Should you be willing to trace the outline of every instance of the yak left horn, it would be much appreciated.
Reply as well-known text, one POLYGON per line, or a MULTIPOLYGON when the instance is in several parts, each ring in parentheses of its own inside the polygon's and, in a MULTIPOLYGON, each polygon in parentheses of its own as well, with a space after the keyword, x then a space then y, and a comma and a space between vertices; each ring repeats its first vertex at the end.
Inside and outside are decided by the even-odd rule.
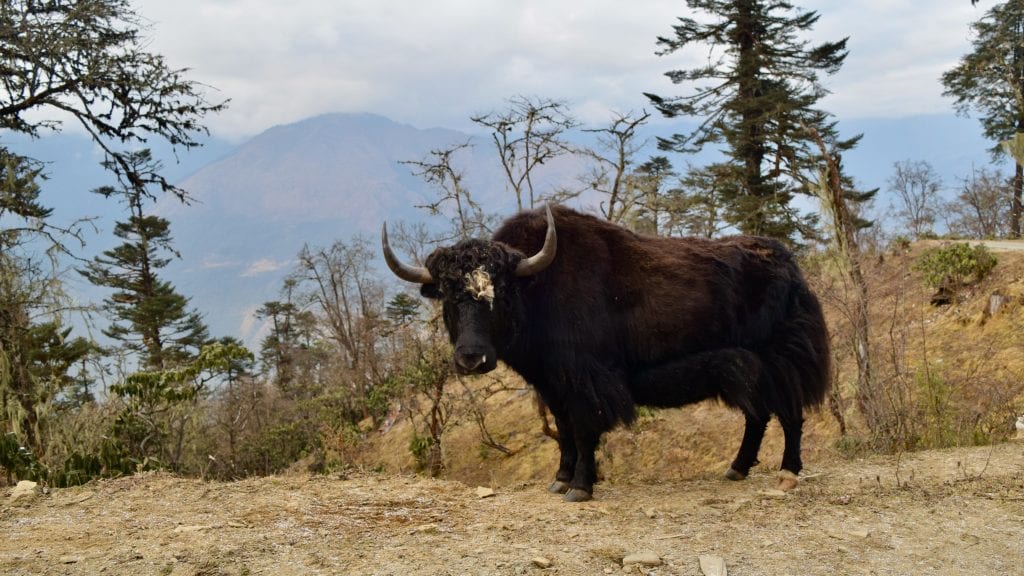
POLYGON ((424 267, 412 266, 404 263, 399 260, 390 247, 387 232, 386 223, 384 223, 382 229, 382 244, 384 259, 390 269, 395 275, 404 280, 415 283, 425 284, 429 284, 433 283, 433 279, 428 269, 424 267))
POLYGON ((547 224, 547 229, 544 243, 540 251, 526 259, 519 262, 515 272, 516 276, 522 277, 537 274, 551 264, 555 257, 557 250, 557 241, 556 230, 552 213, 549 205, 545 205, 547 224))

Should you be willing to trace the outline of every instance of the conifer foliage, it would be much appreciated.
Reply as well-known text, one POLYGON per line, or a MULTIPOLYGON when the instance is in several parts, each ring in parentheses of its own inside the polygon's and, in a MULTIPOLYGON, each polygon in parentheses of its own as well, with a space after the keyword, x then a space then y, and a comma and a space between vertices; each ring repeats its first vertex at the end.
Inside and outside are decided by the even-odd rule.
MULTIPOLYGON (((727 221, 744 232, 790 238, 802 225, 790 206, 793 194, 801 187, 793 176, 819 160, 805 125, 832 140, 835 135, 834 125, 816 105, 827 93, 819 76, 837 73, 847 55, 846 39, 814 45, 802 38, 820 18, 816 12, 797 10, 789 2, 754 0, 686 0, 689 10, 708 17, 680 17, 673 29, 674 35, 657 38, 663 56, 687 49, 709 51, 705 65, 665 73, 674 83, 688 86, 689 93, 675 98, 646 94, 655 107, 667 117, 695 117, 701 122, 695 130, 660 140, 661 148, 681 152, 696 152, 710 145, 722 145, 728 160, 714 172, 735 182, 736 186, 720 185, 728 210, 727 221)), ((839 142, 840 151, 854 147, 857 138, 839 142)))

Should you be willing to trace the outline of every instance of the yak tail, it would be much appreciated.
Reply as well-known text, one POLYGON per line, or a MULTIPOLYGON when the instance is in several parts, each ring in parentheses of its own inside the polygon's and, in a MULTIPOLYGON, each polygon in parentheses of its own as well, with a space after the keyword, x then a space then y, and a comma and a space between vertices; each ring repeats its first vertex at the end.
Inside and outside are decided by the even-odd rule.
POLYGON ((758 353, 763 365, 759 384, 760 394, 770 411, 781 416, 799 416, 804 408, 820 405, 826 396, 831 380, 829 337, 820 304, 816 298, 805 285, 799 285, 791 294, 785 321, 779 323, 778 328, 770 340, 758 353))

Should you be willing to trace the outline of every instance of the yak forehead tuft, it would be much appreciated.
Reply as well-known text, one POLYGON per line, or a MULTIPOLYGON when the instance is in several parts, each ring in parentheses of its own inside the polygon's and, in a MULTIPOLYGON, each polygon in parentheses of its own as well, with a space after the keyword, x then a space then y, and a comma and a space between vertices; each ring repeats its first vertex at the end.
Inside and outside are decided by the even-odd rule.
POLYGON ((493 310, 494 294, 494 286, 490 274, 481 266, 465 274, 465 290, 475 299, 481 301, 486 301, 493 310))

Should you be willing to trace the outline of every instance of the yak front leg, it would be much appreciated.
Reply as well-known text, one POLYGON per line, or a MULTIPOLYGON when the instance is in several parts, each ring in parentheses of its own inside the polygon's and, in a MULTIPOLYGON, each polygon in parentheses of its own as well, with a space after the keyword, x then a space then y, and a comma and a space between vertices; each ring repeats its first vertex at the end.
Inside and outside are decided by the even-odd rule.
POLYGON ((574 426, 573 435, 575 443, 576 459, 574 474, 569 484, 569 490, 564 494, 563 499, 568 502, 580 502, 592 500, 593 486, 597 480, 597 474, 595 453, 600 437, 600 432, 590 430, 585 426, 574 426))
POLYGON ((555 480, 548 487, 549 492, 554 493, 565 494, 570 491, 570 484, 574 478, 578 455, 573 430, 568 418, 561 417, 553 412, 558 432, 558 442, 560 454, 560 461, 555 480))

